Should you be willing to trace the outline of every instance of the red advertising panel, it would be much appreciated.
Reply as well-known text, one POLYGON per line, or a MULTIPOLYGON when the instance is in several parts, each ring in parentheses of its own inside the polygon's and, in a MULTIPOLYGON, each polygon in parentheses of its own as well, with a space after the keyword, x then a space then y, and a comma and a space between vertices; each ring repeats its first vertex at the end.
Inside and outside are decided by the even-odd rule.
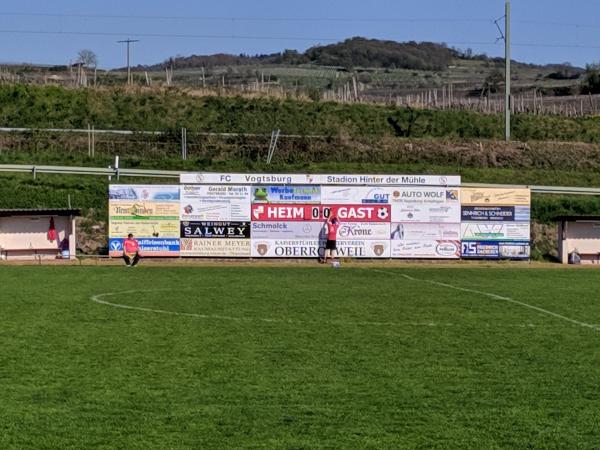
POLYGON ((390 222, 391 213, 391 209, 390 205, 332 205, 264 204, 252 204, 252 221, 315 221, 324 220, 333 213, 343 222, 390 222))

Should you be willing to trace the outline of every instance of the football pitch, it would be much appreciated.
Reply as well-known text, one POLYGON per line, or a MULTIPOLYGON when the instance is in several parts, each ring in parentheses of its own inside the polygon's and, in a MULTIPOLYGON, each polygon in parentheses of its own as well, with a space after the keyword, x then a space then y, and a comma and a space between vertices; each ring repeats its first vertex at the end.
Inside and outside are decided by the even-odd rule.
POLYGON ((597 270, 514 267, 343 267, 337 270, 324 266, 162 267, 0 267, 0 448, 136 448, 140 449, 219 448, 475 448, 600 448, 600 274, 597 270))

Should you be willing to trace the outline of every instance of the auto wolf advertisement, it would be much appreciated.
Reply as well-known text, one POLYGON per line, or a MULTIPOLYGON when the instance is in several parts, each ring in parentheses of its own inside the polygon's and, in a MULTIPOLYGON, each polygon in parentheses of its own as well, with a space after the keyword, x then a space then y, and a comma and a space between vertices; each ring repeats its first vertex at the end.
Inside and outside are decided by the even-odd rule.
POLYGON ((530 226, 529 222, 503 222, 499 223, 489 222, 483 222, 479 223, 471 222, 463 222, 461 225, 461 236, 463 240, 472 240, 476 241, 491 240, 508 240, 529 241, 530 237, 530 226))
POLYGON ((381 187, 362 187, 340 186, 323 186, 321 196, 323 204, 389 204, 390 192, 389 188, 381 187))
POLYGON ((459 240, 393 240, 391 243, 391 258, 420 258, 443 259, 456 259, 460 258, 461 244, 459 240))
POLYGON ((461 211, 462 221, 484 221, 491 222, 514 221, 530 221, 530 206, 462 206, 461 211))
POLYGON ((504 206, 530 206, 531 198, 530 189, 524 188, 509 188, 505 189, 487 188, 461 188, 462 205, 481 205, 504 206))
POLYGON ((251 241, 248 239, 232 239, 226 238, 222 239, 204 238, 181 238, 181 256, 188 257, 251 257, 251 241))
POLYGON ((460 196, 460 192, 458 188, 429 188, 425 187, 417 188, 399 188, 390 188, 390 202, 392 206, 392 222, 435 223, 460 223, 461 211, 460 196))
POLYGON ((464 241, 462 244, 462 257, 465 258, 488 259, 528 259, 530 256, 530 246, 529 242, 509 242, 487 241, 464 241))
POLYGON ((177 185, 121 185, 115 184, 109 186, 109 200, 140 200, 147 201, 170 202, 174 202, 179 203, 180 197, 180 187, 177 185))
POLYGON ((252 221, 316 221, 325 220, 330 216, 333 211, 341 221, 364 222, 390 222, 390 205, 290 205, 268 204, 252 204, 252 221))
POLYGON ((180 224, 180 234, 181 238, 206 238, 229 239, 250 239, 250 222, 198 222, 182 221, 180 224))
POLYGON ((321 186, 306 186, 252 186, 252 202, 257 203, 288 203, 321 204, 321 186))
MULTIPOLYGON (((180 239, 154 238, 137 238, 139 244, 142 257, 168 257, 179 256, 180 248, 180 239)), ((120 257, 123 253, 123 238, 109 238, 109 255, 113 257, 120 257)))
MULTIPOLYGON (((267 239, 252 239, 252 257, 284 257, 307 258, 315 258, 322 257, 324 252, 325 240, 289 240, 267 239)), ((388 240, 338 240, 337 244, 338 252, 338 256, 344 258, 390 258, 390 248, 388 240)))
POLYGON ((441 223, 426 223, 422 224, 414 223, 399 223, 395 222, 391 224, 390 240, 424 240, 428 241, 435 240, 460 240, 461 236, 461 230, 460 223, 453 224, 441 223))
POLYGON ((250 221, 251 186, 221 185, 222 186, 203 185, 183 185, 181 192, 181 212, 180 216, 182 221, 250 221))

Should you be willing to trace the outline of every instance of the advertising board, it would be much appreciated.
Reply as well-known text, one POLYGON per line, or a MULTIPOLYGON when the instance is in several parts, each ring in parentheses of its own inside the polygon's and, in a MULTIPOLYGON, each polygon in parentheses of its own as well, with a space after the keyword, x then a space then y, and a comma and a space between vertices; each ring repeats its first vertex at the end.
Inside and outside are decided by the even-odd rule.
POLYGON ((111 219, 109 222, 109 236, 116 238, 126 238, 130 233, 137 237, 150 237, 173 238, 179 238, 179 232, 180 224, 179 220, 115 220, 111 219))
POLYGON ((294 203, 313 204, 317 204, 321 203, 321 186, 303 186, 252 186, 252 203, 285 203, 290 204, 294 203))
POLYGON ((267 222, 251 222, 251 237, 254 239, 267 239, 290 240, 316 240, 325 238, 325 227, 324 222, 299 221, 273 222, 265 221, 267 222))
MULTIPOLYGON (((325 240, 307 240, 252 239, 252 257, 285 257, 308 258, 317 258, 323 256, 325 240)), ((390 246, 388 240, 337 240, 337 253, 340 258, 389 258, 390 254, 390 246)))
POLYGON ((383 187, 363 187, 341 186, 323 186, 321 194, 322 203, 327 204, 389 204, 390 194, 389 188, 383 187))
POLYGON ((460 256, 461 246, 459 240, 391 240, 391 258, 415 258, 450 259, 458 259, 460 256))
POLYGON ((143 220, 147 221, 164 220, 179 220, 179 205, 175 202, 136 201, 124 201, 120 200, 116 201, 112 200, 109 203, 109 219, 118 221, 121 220, 143 220))
POLYGON ((300 205, 268 204, 252 204, 252 221, 314 221, 325 220, 333 210, 341 221, 362 222, 390 222, 390 205, 300 205))
MULTIPOLYGON (((140 251, 143 257, 160 257, 179 256, 180 250, 180 239, 164 238, 138 238, 137 240, 140 246, 140 251)), ((123 238, 109 238, 109 252, 110 256, 117 257, 121 256, 123 251, 123 238)))
POLYGON ((460 193, 459 189, 424 187, 426 188, 392 188, 390 194, 390 202, 392 206, 392 222, 437 223, 459 223, 461 214, 460 197, 460 193))
POLYGON ((477 241, 490 240, 495 241, 506 240, 529 241, 530 237, 530 226, 529 222, 496 222, 498 223, 486 222, 477 223, 475 222, 463 222, 461 225, 461 236, 462 240, 472 240, 477 241))
POLYGON ((109 200, 139 200, 148 201, 171 202, 179 202, 180 198, 180 189, 178 185, 128 185, 114 184, 109 186, 109 200))
POLYGON ((250 221, 251 186, 241 186, 229 185, 225 186, 195 185, 183 185, 181 191, 181 207, 180 214, 181 220, 188 221, 250 221))
POLYGON ((462 221, 486 221, 491 222, 514 221, 530 221, 530 207, 526 206, 480 206, 468 205, 461 207, 461 211, 462 221))
POLYGON ((531 196, 530 189, 524 188, 463 188, 461 188, 462 205, 482 205, 505 206, 529 206, 531 201, 531 196))
POLYGON ((390 236, 390 227, 389 223, 373 222, 341 222, 337 234, 337 239, 341 240, 345 240, 349 239, 354 240, 371 240, 375 239, 380 240, 389 240, 390 236))
POLYGON ((180 234, 181 238, 207 238, 230 239, 250 239, 250 222, 208 222, 182 221, 180 224, 180 234))
POLYGON ((461 230, 460 223, 400 223, 395 222, 391 224, 390 237, 391 240, 409 240, 413 241, 430 240, 450 240, 448 241, 460 240, 461 236, 461 230))
POLYGON ((463 258, 488 259, 528 259, 530 256, 530 246, 529 242, 510 242, 488 241, 463 241, 461 254, 463 258))
POLYGON ((251 241, 248 239, 232 239, 224 238, 220 239, 204 238, 181 238, 181 256, 198 257, 250 257, 251 241))

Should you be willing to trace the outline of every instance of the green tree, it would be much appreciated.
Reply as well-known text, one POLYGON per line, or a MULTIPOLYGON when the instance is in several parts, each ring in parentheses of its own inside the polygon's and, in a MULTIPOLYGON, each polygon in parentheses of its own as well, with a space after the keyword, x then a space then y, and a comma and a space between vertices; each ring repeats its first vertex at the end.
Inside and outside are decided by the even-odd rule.
POLYGON ((585 83, 583 86, 583 93, 600 94, 600 63, 593 64, 587 65, 586 70, 586 78, 585 83))

